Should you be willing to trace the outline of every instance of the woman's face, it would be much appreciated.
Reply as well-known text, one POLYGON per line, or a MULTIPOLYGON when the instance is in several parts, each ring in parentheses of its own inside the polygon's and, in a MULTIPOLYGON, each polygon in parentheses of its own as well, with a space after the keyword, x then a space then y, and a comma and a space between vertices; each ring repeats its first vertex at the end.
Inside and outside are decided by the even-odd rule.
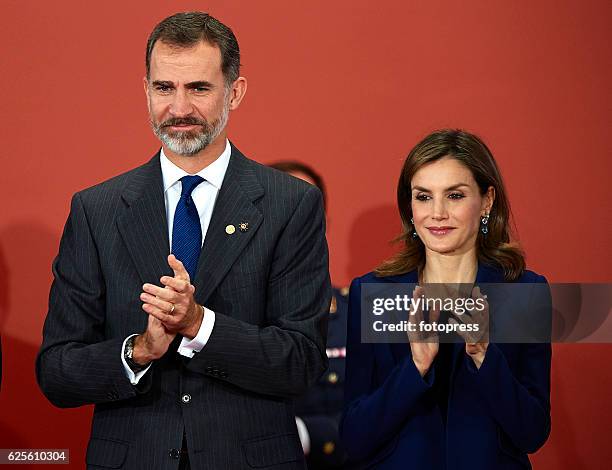
POLYGON ((415 173, 411 181, 412 197, 411 203, 414 223, 418 235, 428 251, 444 254, 462 254, 474 249, 480 225, 481 217, 490 211, 494 198, 494 190, 491 186, 485 195, 481 195, 476 182, 470 170, 456 159, 448 156, 423 166, 415 173))

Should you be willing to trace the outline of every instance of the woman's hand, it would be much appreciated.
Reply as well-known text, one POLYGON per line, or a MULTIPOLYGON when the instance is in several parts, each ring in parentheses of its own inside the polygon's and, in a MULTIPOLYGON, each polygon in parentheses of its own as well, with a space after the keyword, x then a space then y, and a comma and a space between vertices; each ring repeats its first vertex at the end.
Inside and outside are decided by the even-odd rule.
POLYGON ((487 348, 489 343, 466 343, 466 352, 472 359, 478 370, 480 368, 485 357, 487 348))
POLYGON ((474 362, 475 366, 479 369, 483 363, 489 343, 489 308, 486 296, 482 294, 479 287, 474 287, 472 291, 472 298, 476 299, 480 298, 485 307, 481 310, 475 310, 471 315, 463 314, 461 315, 453 314, 453 318, 448 319, 449 324, 466 325, 478 325, 478 331, 462 331, 457 327, 457 333, 466 341, 466 352, 474 362))
MULTIPOLYGON (((413 361, 419 372, 422 378, 428 372, 439 349, 439 340, 437 332, 424 332, 420 330, 421 321, 424 321, 423 312, 419 302, 419 308, 413 313, 409 313, 408 318, 408 322, 415 326, 408 329, 408 337, 412 354, 413 361)), ((421 297, 424 293, 424 289, 417 285, 413 292, 413 297, 415 301, 421 297)), ((440 311, 430 311, 429 322, 430 323, 439 321, 440 311)))

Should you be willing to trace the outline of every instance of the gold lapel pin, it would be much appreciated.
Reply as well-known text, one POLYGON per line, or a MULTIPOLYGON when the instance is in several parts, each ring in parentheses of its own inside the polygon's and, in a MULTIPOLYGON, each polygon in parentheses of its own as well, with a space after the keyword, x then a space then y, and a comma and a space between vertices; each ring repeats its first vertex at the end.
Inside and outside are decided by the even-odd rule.
POLYGON ((248 229, 248 222, 243 222, 239 224, 240 231, 242 232, 246 232, 248 229))
POLYGON ((236 230, 234 225, 230 224, 231 225, 227 225, 225 229, 226 233, 232 235, 235 231, 236 230))

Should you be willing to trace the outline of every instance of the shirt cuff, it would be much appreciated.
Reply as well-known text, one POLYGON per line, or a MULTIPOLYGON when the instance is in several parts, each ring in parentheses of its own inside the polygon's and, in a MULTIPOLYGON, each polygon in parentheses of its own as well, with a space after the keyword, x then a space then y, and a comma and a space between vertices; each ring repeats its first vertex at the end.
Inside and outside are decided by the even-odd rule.
POLYGON ((121 351, 121 360, 123 364, 126 374, 132 385, 137 385, 142 376, 149 370, 152 364, 151 364, 145 369, 136 373, 130 368, 125 360, 125 356, 124 352, 126 343, 129 338, 139 335, 137 334, 132 334, 125 339, 121 351))
POLYGON ((189 358, 192 358, 196 352, 200 352, 209 340, 215 323, 215 312, 204 307, 204 314, 201 325, 196 336, 191 340, 183 338, 180 345, 177 350, 179 354, 189 358))
POLYGON ((301 418, 296 416, 295 419, 299 437, 301 444, 303 449, 304 455, 308 455, 310 452, 311 445, 309 433, 306 425, 301 418))

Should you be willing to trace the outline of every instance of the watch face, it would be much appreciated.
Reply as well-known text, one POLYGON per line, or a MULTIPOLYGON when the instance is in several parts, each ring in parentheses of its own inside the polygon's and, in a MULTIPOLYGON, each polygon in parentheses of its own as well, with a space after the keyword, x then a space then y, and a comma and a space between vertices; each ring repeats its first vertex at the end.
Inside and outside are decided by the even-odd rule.
POLYGON ((131 359, 132 359, 133 353, 133 337, 129 339, 126 344, 126 349, 125 354, 126 358, 131 359))

